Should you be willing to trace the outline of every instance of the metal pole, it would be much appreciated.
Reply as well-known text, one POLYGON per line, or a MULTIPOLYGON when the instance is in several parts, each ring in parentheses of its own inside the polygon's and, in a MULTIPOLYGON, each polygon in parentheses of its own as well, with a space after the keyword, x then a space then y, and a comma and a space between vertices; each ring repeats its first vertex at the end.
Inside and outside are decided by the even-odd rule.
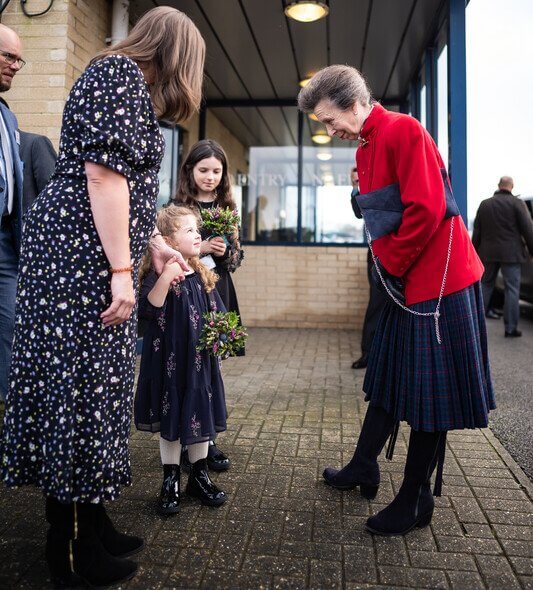
POLYGON ((435 47, 427 47, 425 53, 426 111, 426 127, 428 131, 432 136, 436 143, 438 140, 438 104, 437 59, 437 51, 435 47))
POLYGON ((449 0, 448 29, 448 90, 449 134, 449 171, 455 198, 464 220, 468 225, 467 188, 467 133, 466 110, 467 106, 466 85, 466 59, 465 0, 449 0))
POLYGON ((198 140, 202 140, 206 138, 206 124, 207 110, 205 102, 203 102, 200 109, 199 116, 199 125, 198 140))
POLYGON ((129 0, 113 0, 112 13, 112 19, 111 44, 114 44, 126 38, 129 32, 129 0))
POLYGON ((298 111, 298 185, 297 196, 298 206, 297 229, 297 243, 301 245, 302 237, 302 213, 303 171, 303 132, 304 124, 303 120, 304 114, 300 111, 298 111))

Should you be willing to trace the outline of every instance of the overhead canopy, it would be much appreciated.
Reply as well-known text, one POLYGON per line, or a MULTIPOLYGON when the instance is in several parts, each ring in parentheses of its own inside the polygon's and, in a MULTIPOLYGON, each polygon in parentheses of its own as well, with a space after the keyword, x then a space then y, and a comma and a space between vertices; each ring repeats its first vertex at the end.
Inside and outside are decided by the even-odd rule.
MULTIPOLYGON (((207 44, 206 74, 208 79, 206 93, 208 107, 216 107, 215 114, 245 145, 297 145, 297 113, 294 107, 280 105, 294 101, 299 89, 298 82, 327 65, 339 63, 353 65, 364 73, 376 98, 388 105, 399 105, 407 98, 411 80, 419 68, 424 50, 440 25, 445 0, 330 0, 329 16, 313 23, 300 23, 285 17, 283 0, 172 0, 163 3, 150 0, 132 0, 130 10, 133 23, 144 12, 159 4, 172 6, 188 14, 198 26, 207 44)), ((304 128, 304 144, 311 144, 310 136, 320 125, 308 120, 304 128)))

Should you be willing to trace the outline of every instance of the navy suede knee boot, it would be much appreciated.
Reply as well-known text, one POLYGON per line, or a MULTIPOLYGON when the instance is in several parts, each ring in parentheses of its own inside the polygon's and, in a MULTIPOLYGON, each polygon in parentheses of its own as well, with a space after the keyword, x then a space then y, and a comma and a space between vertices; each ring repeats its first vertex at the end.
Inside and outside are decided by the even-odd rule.
POLYGON ((392 436, 389 458, 391 457, 395 439, 397 422, 393 416, 386 412, 383 408, 375 406, 369 404, 361 430, 354 455, 348 464, 339 471, 329 467, 324 470, 323 477, 328 485, 341 490, 348 490, 359 486, 362 495, 368 499, 373 499, 377 495, 380 479, 379 467, 377 460, 388 438, 392 436))
POLYGON ((439 465, 435 486, 435 495, 440 495, 442 470, 446 440, 446 432, 419 432, 411 430, 408 453, 404 473, 404 479, 398 493, 394 499, 386 508, 367 520, 366 528, 372 533, 386 536, 403 535, 415 528, 421 528, 430 524, 433 513, 434 507, 434 501, 430 486, 430 480, 435 467, 439 465))

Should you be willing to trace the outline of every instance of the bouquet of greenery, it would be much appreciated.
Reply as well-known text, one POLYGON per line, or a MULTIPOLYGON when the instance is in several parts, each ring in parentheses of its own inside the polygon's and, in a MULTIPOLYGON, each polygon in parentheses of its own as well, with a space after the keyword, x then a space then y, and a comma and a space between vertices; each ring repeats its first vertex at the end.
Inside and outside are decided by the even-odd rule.
POLYGON ((212 355, 224 359, 230 356, 235 356, 237 351, 244 347, 247 337, 247 333, 241 324, 239 315, 235 311, 227 312, 216 312, 208 312, 203 315, 205 321, 197 349, 199 351, 206 350, 212 355))
POLYGON ((236 209, 232 210, 229 208, 214 207, 214 208, 201 210, 202 222, 203 227, 207 229, 213 236, 218 236, 225 237, 231 235, 236 232, 240 222, 240 217, 236 209))

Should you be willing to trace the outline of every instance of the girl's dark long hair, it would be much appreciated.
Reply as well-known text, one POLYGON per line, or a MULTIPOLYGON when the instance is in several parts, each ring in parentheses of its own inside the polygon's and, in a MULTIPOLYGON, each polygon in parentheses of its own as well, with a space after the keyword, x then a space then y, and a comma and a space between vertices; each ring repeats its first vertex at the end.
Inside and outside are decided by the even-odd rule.
POLYGON ((227 157, 222 147, 214 140, 207 139, 199 141, 192 146, 180 169, 178 186, 177 191, 172 200, 174 204, 184 204, 190 206, 197 206, 196 197, 198 192, 194 178, 193 170, 197 163, 202 160, 214 157, 221 163, 223 171, 220 183, 216 188, 216 205, 225 208, 235 209, 236 205, 233 199, 228 169, 228 164, 227 157))

